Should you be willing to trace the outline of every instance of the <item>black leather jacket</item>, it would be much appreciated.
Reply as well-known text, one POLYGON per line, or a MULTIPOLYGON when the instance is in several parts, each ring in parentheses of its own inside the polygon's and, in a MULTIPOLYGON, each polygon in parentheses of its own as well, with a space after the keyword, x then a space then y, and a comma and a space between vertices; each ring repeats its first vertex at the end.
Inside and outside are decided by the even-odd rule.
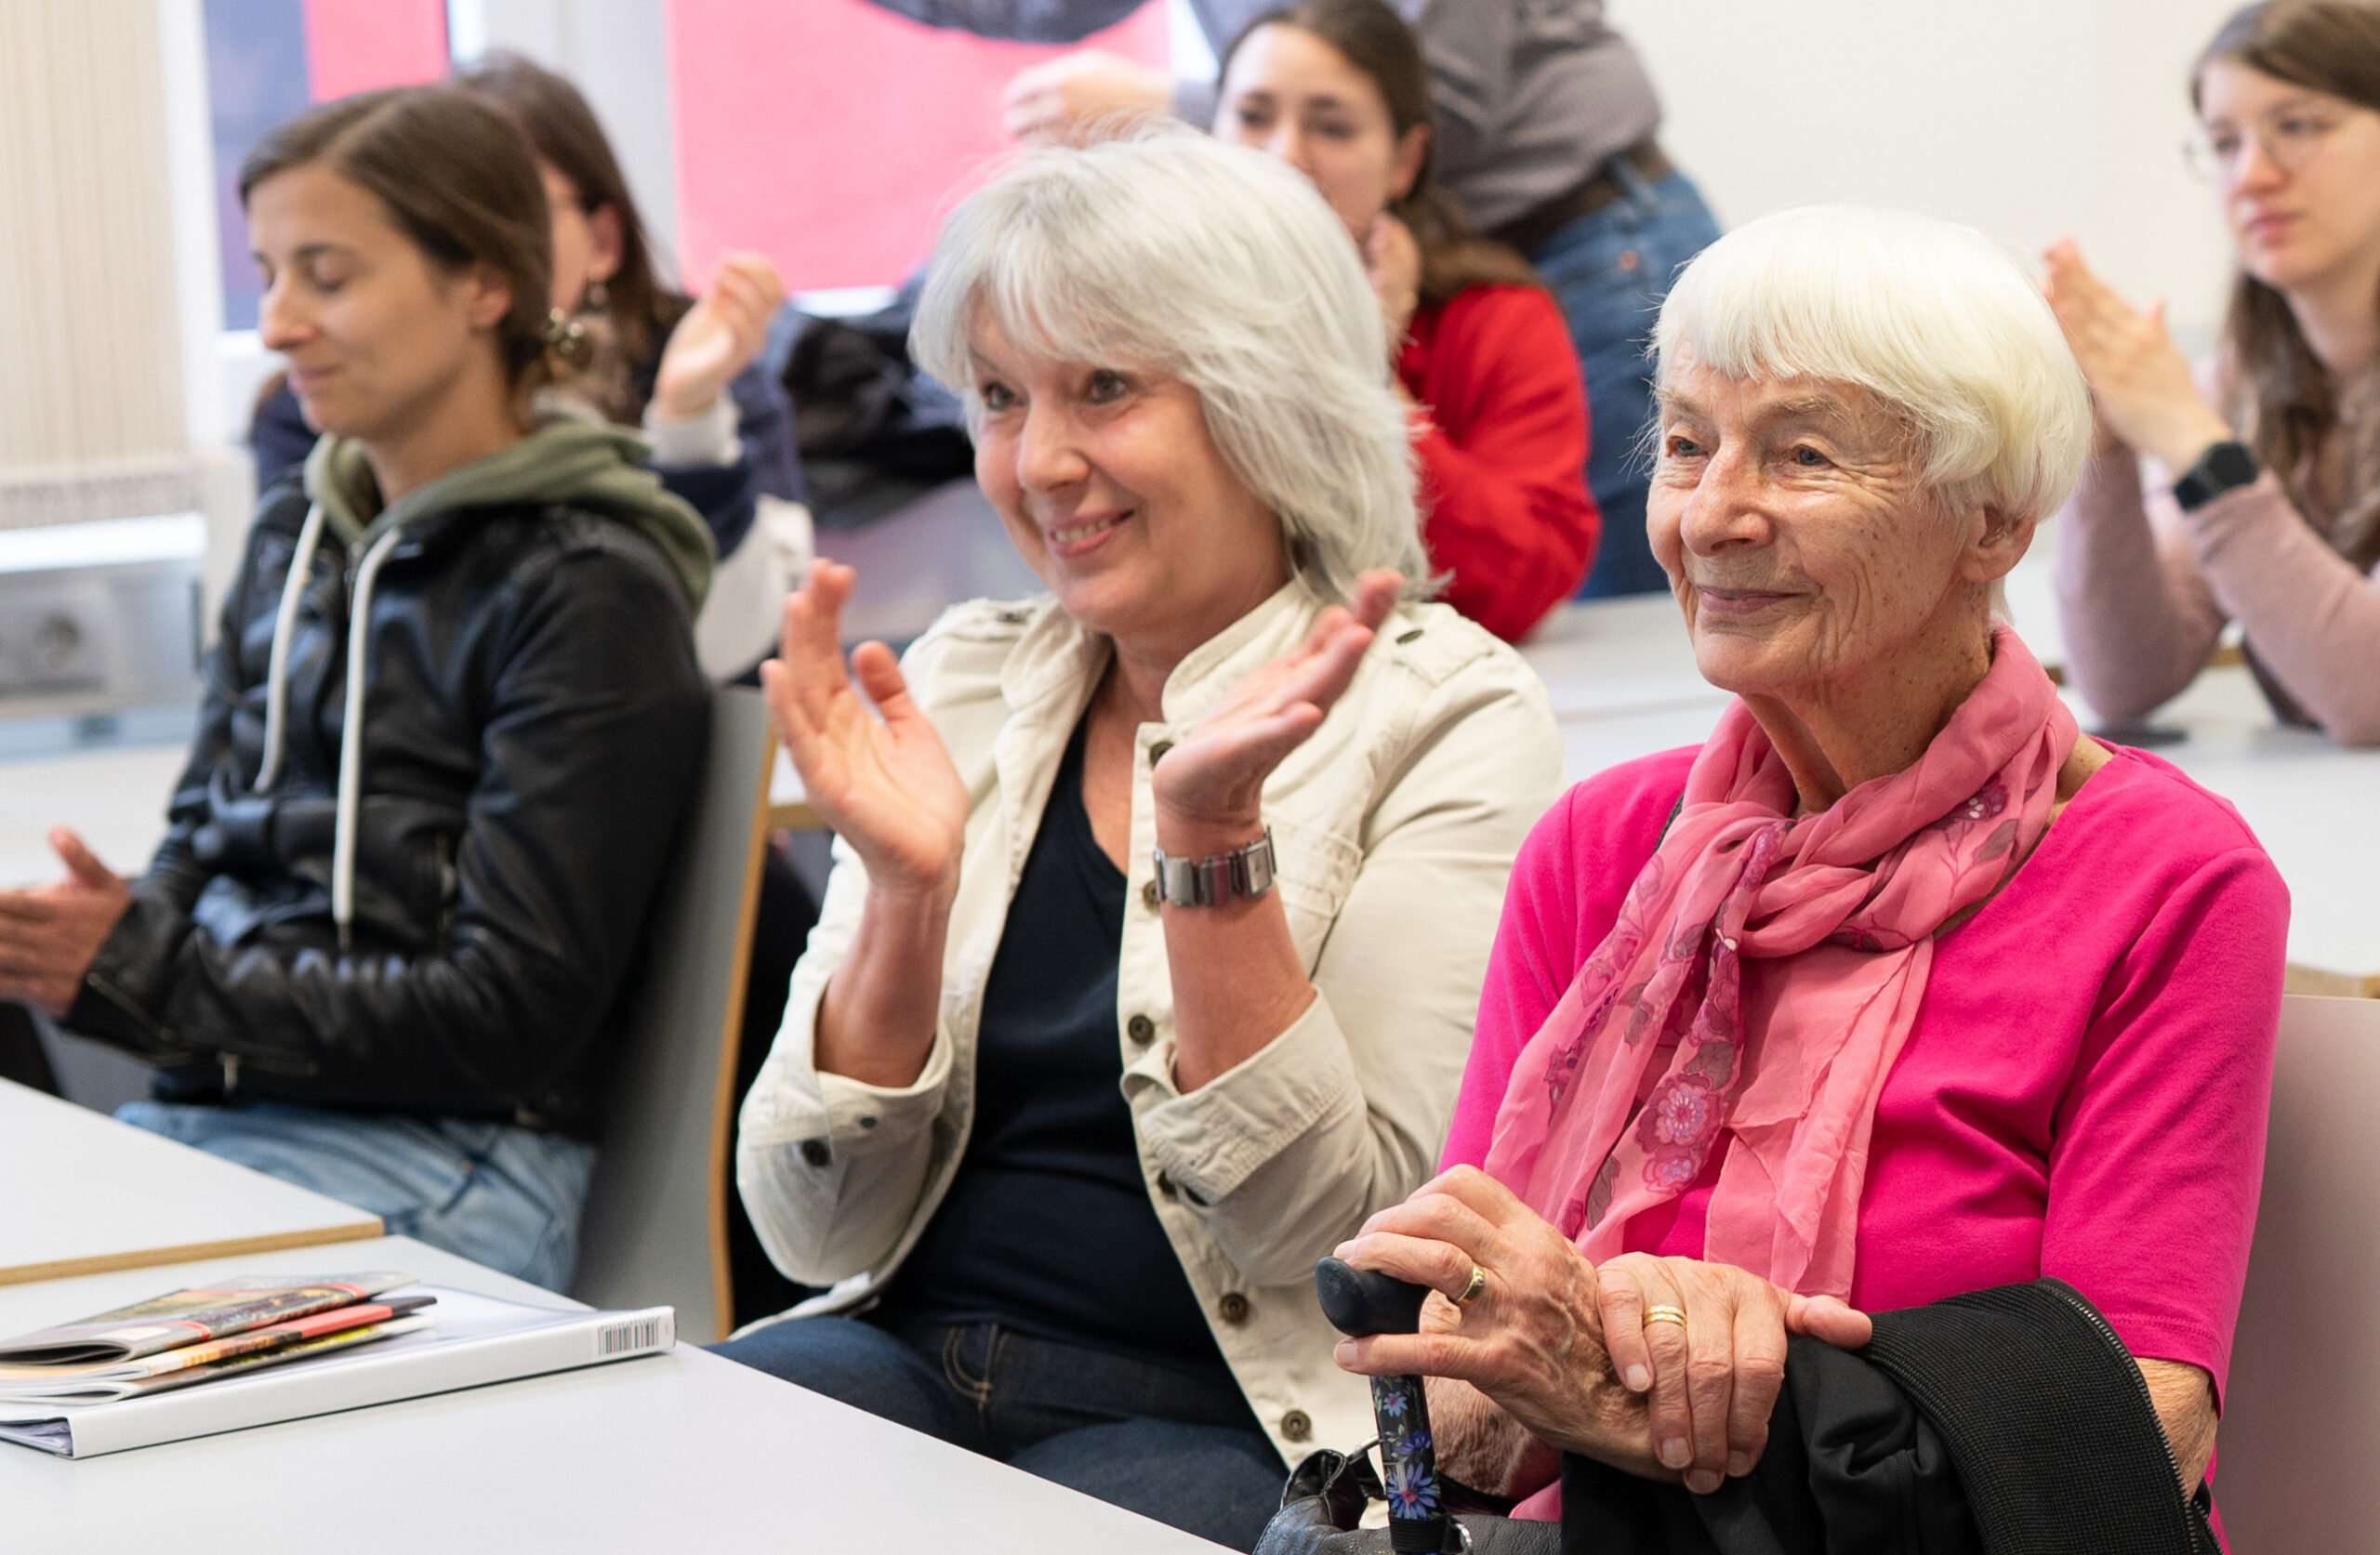
POLYGON ((287 729, 280 775, 266 797, 248 792, 261 763, 268 671, 279 600, 309 503, 294 480, 266 494, 205 668, 205 699, 191 759, 170 801, 170 831, 68 1016, 69 1026, 165 1063, 156 1090, 165 1100, 273 1099, 325 1106, 497 1119, 590 1136, 598 1085, 651 903, 697 772, 707 731, 707 689, 694 657, 688 602, 655 547, 629 527, 589 511, 524 503, 438 513, 414 523, 381 568, 372 597, 351 944, 342 950, 333 925, 330 879, 354 555, 327 533, 314 559, 287 650, 287 729))

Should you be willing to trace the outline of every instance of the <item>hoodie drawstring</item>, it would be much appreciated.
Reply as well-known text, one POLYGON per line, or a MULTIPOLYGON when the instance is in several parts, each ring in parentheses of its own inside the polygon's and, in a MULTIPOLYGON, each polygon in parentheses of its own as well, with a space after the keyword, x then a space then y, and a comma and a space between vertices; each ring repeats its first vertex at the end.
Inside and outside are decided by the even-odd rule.
POLYGON ((250 792, 261 795, 271 789, 277 780, 284 753, 287 692, 287 658, 297 615, 311 573, 325 518, 324 507, 317 502, 311 506, 299 534, 282 591, 270 651, 266 718, 262 758, 250 792))
POLYGON ((337 786, 332 889, 333 915, 342 953, 350 947, 353 910, 356 835, 360 805, 370 604, 378 569, 403 535, 403 525, 392 525, 367 549, 357 570, 350 604, 348 659, 337 786))

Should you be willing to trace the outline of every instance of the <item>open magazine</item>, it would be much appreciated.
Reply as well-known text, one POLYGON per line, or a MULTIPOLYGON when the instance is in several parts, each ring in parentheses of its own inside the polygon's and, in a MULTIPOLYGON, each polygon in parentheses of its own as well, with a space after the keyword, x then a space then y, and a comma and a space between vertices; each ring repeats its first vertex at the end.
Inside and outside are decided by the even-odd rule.
POLYGON ((413 1275, 390 1272, 330 1276, 245 1279, 205 1289, 182 1289, 140 1303, 0 1341, 0 1376, 7 1368, 125 1362, 349 1306, 414 1282, 413 1275))
POLYGON ((147 1395, 428 1327, 429 1315, 415 1315, 436 1299, 428 1293, 366 1301, 132 1359, 70 1365, 0 1366, 0 1405, 20 1403, 90 1403, 147 1395))
MULTIPOLYGON (((462 1290, 417 1285, 400 1274, 400 1285, 342 1296, 348 1306, 282 1318, 181 1347, 196 1353, 185 1363, 177 1349, 124 1358, 120 1335, 114 1359, 0 1367, 0 1440, 78 1458, 667 1351, 674 1343, 674 1311, 666 1306, 625 1312, 533 1305, 462 1290)), ((112 1327, 173 1298, 160 1299, 0 1344, 2 1354, 38 1339, 45 1353, 78 1353, 48 1337, 112 1327)), ((205 1294, 213 1296, 374 1285, 381 1276, 339 1276, 304 1281, 245 1282, 205 1294)))

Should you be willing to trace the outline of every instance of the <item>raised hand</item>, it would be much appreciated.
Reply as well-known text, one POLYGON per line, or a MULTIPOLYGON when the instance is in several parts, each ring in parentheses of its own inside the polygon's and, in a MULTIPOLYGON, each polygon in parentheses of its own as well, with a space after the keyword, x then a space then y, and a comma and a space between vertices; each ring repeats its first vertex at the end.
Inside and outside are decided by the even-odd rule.
POLYGON ((1376 629, 1394 606, 1402 580, 1393 570, 1378 569, 1360 575, 1350 607, 1330 607, 1319 613, 1305 641, 1288 653, 1250 673, 1184 734, 1152 771, 1152 791, 1160 822, 1160 844, 1170 851, 1213 851, 1249 842, 1261 827, 1263 784, 1286 757, 1315 731, 1350 683, 1376 629))
POLYGON ((807 800, 866 863, 873 889, 946 900, 955 888, 969 807, 968 795, 934 728, 912 700, 894 655, 882 643, 866 642, 853 652, 848 673, 839 647, 839 616, 855 576, 850 568, 821 560, 813 562, 807 586, 787 600, 779 656, 761 665, 762 684, 779 733, 804 784, 807 800))
POLYGON ((733 251, 725 256, 710 291, 695 301, 670 334, 658 367, 652 404, 665 419, 682 420, 707 412, 763 347, 771 317, 786 297, 784 285, 773 264, 763 255, 733 251))
POLYGON ((2167 334, 2162 303, 2145 312, 2135 309, 2087 269, 2072 239, 2062 239, 2045 251, 2047 297, 2090 389, 2102 430, 2102 452, 2109 437, 2156 457, 2176 475, 2189 468, 2211 444, 2231 439, 2231 429, 2198 392, 2188 362, 2167 334))
POLYGON ((1418 244, 1408 226, 1396 217, 1384 213, 1376 218, 1364 246, 1364 265, 1381 312, 1392 361, 1401 351, 1408 327, 1418 304, 1421 258, 1418 244))
POLYGON ((1170 112, 1171 82, 1157 71, 1105 50, 1082 48, 1027 67, 1012 78, 1003 91, 1003 128, 1014 139, 1036 142, 1064 142, 1104 121, 1159 117, 1170 112))
POLYGON ((74 1001, 86 973, 130 904, 127 884, 107 868, 73 831, 58 826, 47 839, 68 872, 65 879, 33 890, 0 892, 0 999, 24 1003, 54 1016, 63 1016, 74 1001))

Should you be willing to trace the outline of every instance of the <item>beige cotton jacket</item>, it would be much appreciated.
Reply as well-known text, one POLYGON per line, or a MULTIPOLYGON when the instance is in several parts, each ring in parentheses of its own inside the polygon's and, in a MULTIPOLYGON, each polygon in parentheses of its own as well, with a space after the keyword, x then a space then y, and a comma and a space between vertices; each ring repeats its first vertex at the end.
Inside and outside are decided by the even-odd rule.
MULTIPOLYGON (((1287 1461, 1317 1444, 1352 1448, 1373 1435, 1365 1383, 1339 1370, 1311 1282, 1314 1261, 1431 1176, 1462 1072, 1511 861, 1560 782, 1559 740, 1541 681, 1511 649, 1442 604, 1403 605, 1393 614, 1321 729, 1285 760, 1263 789, 1289 926, 1319 995, 1298 1020, 1236 1068, 1185 1096, 1173 1084, 1170 981, 1152 877, 1151 758, 1247 674, 1301 641, 1318 608, 1293 584, 1190 654, 1166 683, 1163 721, 1139 727, 1115 1039, 1150 1199, 1243 1391, 1287 1461)), ((950 610, 904 659, 909 687, 946 745, 972 800, 943 968, 938 1030, 920 1076, 906 1089, 882 1088, 813 1068, 813 1032, 822 993, 852 942, 866 888, 864 867, 840 843, 817 926, 794 973, 784 1025, 742 1109, 737 1161, 740 1192, 762 1243, 790 1279, 836 1287, 788 1316, 858 1309, 899 1267, 952 1182, 969 1138, 981 1001, 1014 890, 1068 740, 1106 665, 1110 647, 1048 600, 972 603, 950 610)))

